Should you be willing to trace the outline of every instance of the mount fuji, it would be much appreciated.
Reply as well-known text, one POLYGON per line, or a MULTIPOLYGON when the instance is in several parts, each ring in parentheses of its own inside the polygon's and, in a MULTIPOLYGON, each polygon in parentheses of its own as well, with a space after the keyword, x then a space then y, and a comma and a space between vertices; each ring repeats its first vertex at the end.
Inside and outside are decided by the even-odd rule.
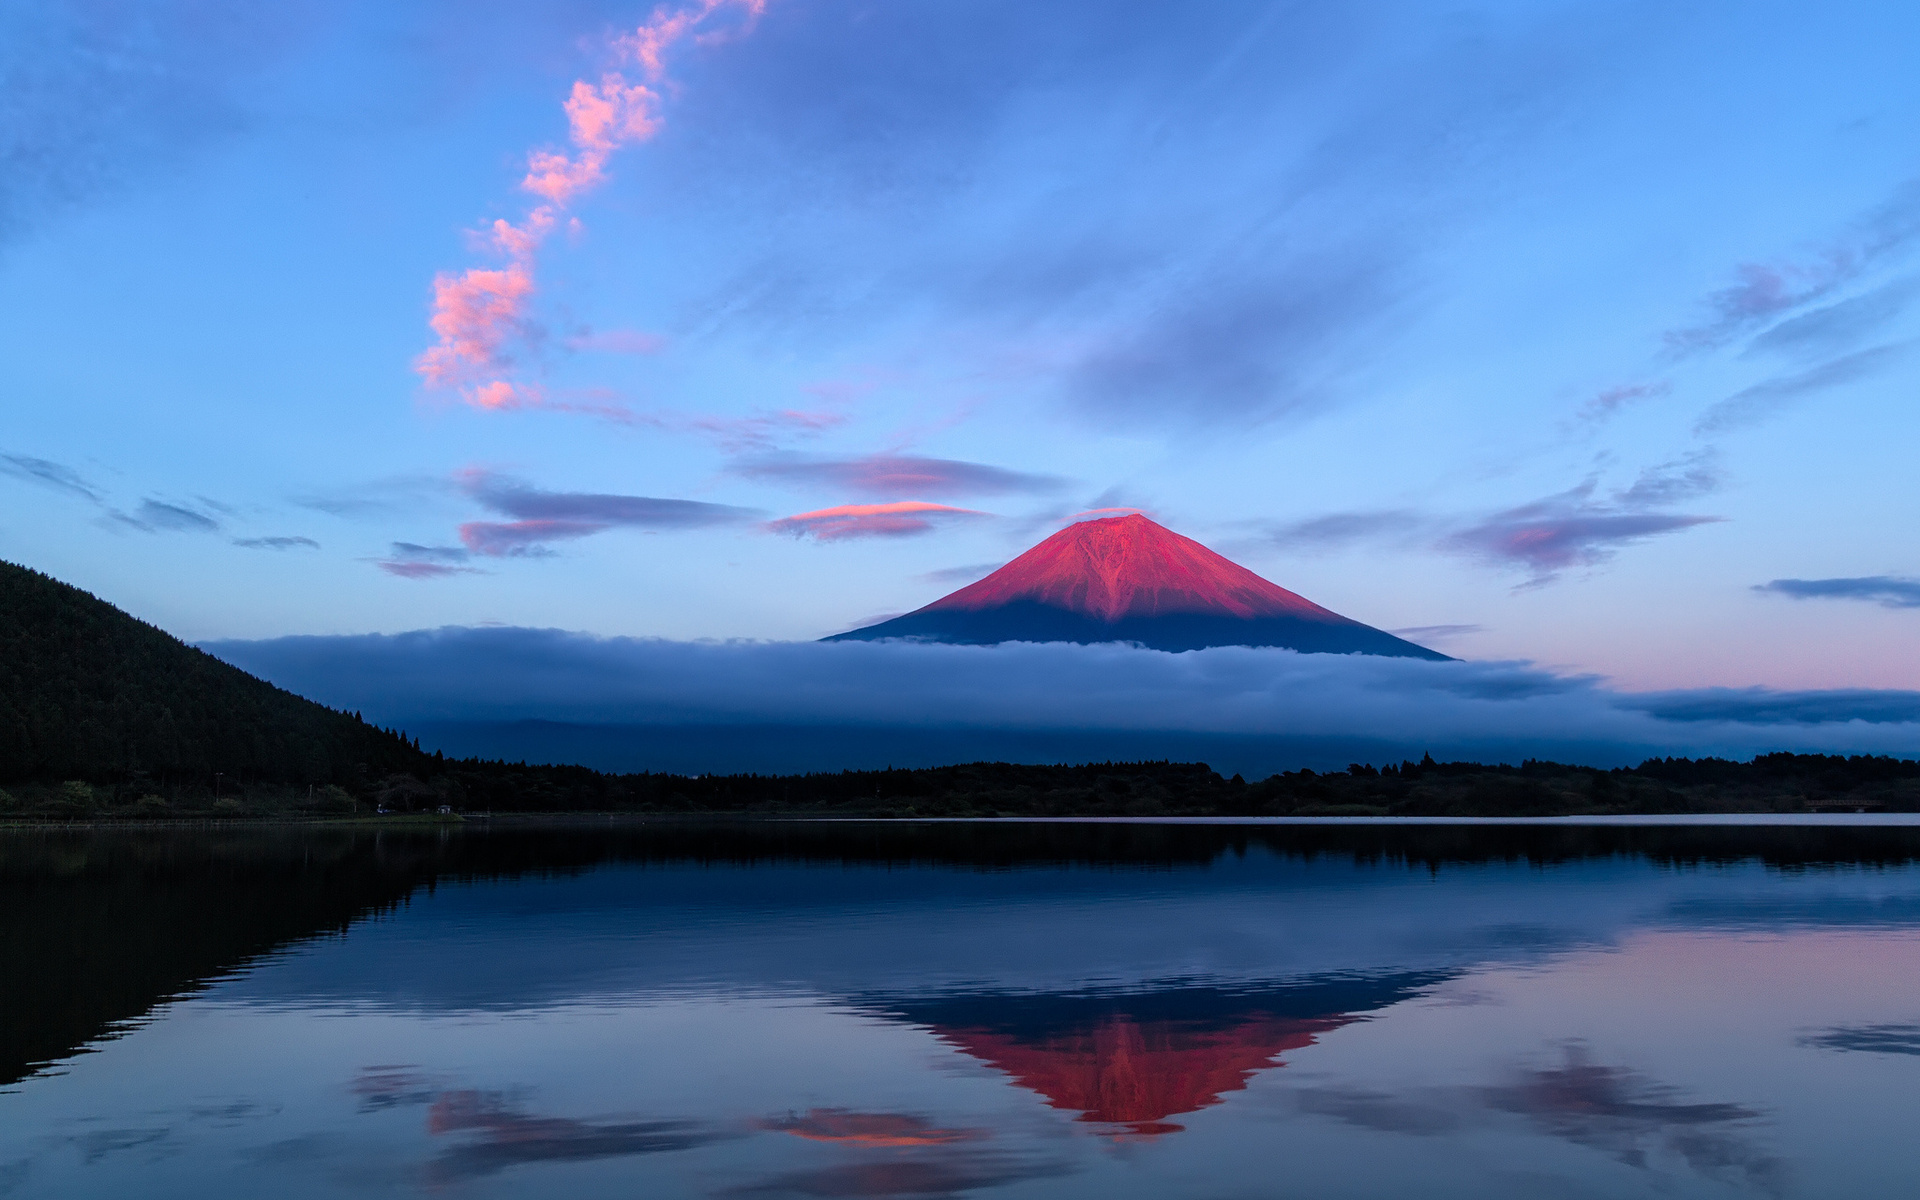
POLYGON ((1065 527, 986 577, 908 614, 822 640, 905 640, 979 645, 1006 642, 1130 642, 1158 650, 1181 651, 1220 646, 1276 646, 1308 653, 1366 654, 1448 660, 1445 656, 1319 606, 1139 514, 1082 521, 1065 527))

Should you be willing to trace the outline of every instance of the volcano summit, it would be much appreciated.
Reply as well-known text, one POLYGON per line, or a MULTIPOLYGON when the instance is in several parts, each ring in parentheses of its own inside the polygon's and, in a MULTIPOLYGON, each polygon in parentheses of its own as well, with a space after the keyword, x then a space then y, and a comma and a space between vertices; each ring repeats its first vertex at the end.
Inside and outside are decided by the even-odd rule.
POLYGON ((1180 651, 1219 646, 1278 646, 1311 653, 1358 653, 1444 660, 1448 657, 1332 612, 1274 584, 1192 540, 1172 532, 1140 514, 1070 524, 983 579, 905 615, 823 640, 898 639, 976 645, 1014 641, 1095 643, 1132 642, 1157 650, 1180 651))

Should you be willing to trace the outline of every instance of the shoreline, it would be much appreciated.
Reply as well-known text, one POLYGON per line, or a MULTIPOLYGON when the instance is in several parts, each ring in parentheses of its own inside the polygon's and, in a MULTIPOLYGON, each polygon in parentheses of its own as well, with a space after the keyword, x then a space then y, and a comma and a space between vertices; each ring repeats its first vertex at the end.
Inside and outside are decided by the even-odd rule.
POLYGON ((1132 815, 954 817, 925 815, 830 815, 752 812, 671 813, 523 813, 399 815, 331 818, 248 817, 190 819, 0 820, 0 834, 31 831, 66 832, 194 830, 229 831, 281 829, 404 830, 584 829, 652 825, 880 824, 963 825, 1108 825, 1250 827, 1326 826, 1369 827, 1428 826, 1616 827, 1825 828, 1920 828, 1920 812, 1784 812, 1759 810, 1714 813, 1570 814, 1538 816, 1442 816, 1306 815, 1280 816, 1132 815))

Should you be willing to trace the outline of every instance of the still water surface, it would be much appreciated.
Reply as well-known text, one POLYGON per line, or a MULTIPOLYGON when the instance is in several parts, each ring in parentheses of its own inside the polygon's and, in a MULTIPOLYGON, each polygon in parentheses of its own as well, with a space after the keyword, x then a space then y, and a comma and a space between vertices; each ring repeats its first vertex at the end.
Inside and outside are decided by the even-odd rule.
POLYGON ((884 1197, 1864 1197, 1920 1194, 1920 830, 794 826, 408 834, 307 832, 1 835, 0 1196, 884 1197))

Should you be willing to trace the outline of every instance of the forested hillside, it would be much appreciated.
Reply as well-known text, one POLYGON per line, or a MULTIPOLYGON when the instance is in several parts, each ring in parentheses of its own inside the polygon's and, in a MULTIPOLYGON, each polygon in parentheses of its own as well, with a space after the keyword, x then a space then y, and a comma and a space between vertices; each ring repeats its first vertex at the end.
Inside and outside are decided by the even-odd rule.
POLYGON ((0 562, 0 782, 69 781, 115 784, 148 781, 157 786, 212 785, 216 771, 233 783, 360 785, 396 771, 415 770, 422 756, 400 736, 281 690, 218 660, 82 591, 24 567, 0 562))

